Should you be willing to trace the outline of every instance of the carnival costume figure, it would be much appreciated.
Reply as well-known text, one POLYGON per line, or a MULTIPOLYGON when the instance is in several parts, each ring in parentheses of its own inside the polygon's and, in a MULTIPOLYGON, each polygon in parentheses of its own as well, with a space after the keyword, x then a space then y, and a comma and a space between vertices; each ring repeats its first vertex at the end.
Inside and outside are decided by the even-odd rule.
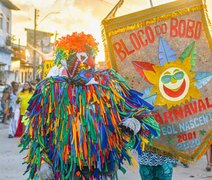
POLYGON ((94 60, 98 50, 96 41, 91 35, 82 33, 74 33, 61 38, 56 44, 55 67, 50 71, 50 75, 38 84, 33 96, 30 101, 25 118, 29 119, 28 125, 26 131, 21 140, 22 151, 29 147, 27 156, 25 160, 28 166, 26 171, 29 175, 29 179, 57 179, 103 179, 109 176, 116 177, 118 168, 124 172, 123 163, 125 160, 130 164, 136 163, 129 150, 135 146, 135 142, 143 146, 154 137, 159 137, 159 131, 158 125, 151 113, 152 106, 142 99, 142 94, 131 89, 123 78, 113 70, 95 71, 94 60))

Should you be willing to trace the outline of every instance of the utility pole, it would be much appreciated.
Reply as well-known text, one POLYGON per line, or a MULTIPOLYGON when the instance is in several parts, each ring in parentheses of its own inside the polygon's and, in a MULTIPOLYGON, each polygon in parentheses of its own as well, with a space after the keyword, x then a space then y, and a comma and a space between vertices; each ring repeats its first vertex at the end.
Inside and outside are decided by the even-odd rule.
MULTIPOLYGON (((37 33, 37 19, 39 15, 38 12, 39 14, 39 10, 35 9, 34 12, 34 45, 33 45, 36 50, 37 33)), ((37 79, 36 78, 37 63, 36 60, 36 52, 34 49, 33 54, 33 80, 37 79)))
POLYGON ((20 37, 18 40, 18 56, 20 60, 21 58, 21 50, 20 41, 20 37))
POLYGON ((152 0, 150 0, 150 4, 152 8, 153 7, 153 3, 152 0))
POLYGON ((57 40, 57 37, 59 33, 56 31, 55 33, 54 42, 57 40))
POLYGON ((34 37, 33 50, 34 48, 33 53, 33 80, 37 79, 36 78, 37 64, 38 66, 36 59, 36 51, 37 45, 36 47, 37 35, 37 28, 40 23, 50 15, 53 14, 57 14, 61 12, 50 12, 40 20, 40 22, 37 21, 39 16, 39 11, 40 10, 36 9, 34 11, 34 37))

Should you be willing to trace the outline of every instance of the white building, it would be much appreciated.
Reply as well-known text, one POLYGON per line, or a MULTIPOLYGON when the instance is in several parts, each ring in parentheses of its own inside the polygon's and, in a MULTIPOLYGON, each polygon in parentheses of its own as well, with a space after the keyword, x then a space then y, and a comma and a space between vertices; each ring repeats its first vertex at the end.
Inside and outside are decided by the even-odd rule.
POLYGON ((14 10, 18 10, 20 9, 13 4, 13 3, 8 0, 0 0, 0 80, 5 81, 8 83, 9 79, 13 79, 9 76, 14 76, 14 74, 11 70, 11 53, 12 55, 11 46, 11 31, 12 23, 11 25, 12 19, 12 15, 11 11, 14 10))

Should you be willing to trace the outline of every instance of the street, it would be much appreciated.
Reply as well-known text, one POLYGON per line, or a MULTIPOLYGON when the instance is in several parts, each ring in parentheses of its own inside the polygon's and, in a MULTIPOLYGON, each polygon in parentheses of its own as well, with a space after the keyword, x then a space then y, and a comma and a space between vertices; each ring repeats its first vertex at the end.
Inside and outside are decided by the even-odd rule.
MULTIPOLYGON (((0 180, 23 180, 27 179, 27 176, 22 175, 26 166, 22 165, 23 158, 26 153, 19 154, 19 148, 17 147, 19 139, 15 138, 12 139, 8 139, 7 126, 2 124, 0 124, 0 180)), ((173 180, 202 180, 200 179, 212 180, 212 172, 207 172, 205 171, 206 163, 206 159, 204 155, 203 158, 196 163, 191 165, 188 169, 183 167, 179 164, 178 165, 174 170, 173 176, 173 180)), ((134 169, 134 173, 129 170, 128 170, 126 174, 119 173, 119 179, 122 180, 130 180, 128 179, 139 180, 140 178, 138 173, 138 169, 134 169)))

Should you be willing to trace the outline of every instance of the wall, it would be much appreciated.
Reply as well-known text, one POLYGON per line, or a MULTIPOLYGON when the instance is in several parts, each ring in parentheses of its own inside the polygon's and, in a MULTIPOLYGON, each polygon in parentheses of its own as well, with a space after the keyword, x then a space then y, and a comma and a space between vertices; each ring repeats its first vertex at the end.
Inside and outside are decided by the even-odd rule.
MULTIPOLYGON (((0 2, 0 18, 2 14, 3 21, 2 24, 2 29, 0 23, 0 47, 7 47, 8 49, 12 48, 10 46, 6 46, 6 44, 5 43, 8 36, 11 36, 11 10, 7 8, 0 2), (7 33, 7 30, 7 21, 9 21, 9 29, 7 33)), ((7 64, 4 68, 4 70, 10 70, 11 62, 11 53, 9 52, 5 53, 4 50, 0 50, 0 62, 7 64)), ((0 22, 1 24, 1 20, 0 22)))
POLYGON ((20 60, 13 60, 11 64, 11 68, 14 74, 14 80, 18 82, 24 83, 26 81, 31 81, 32 79, 33 72, 33 68, 31 67, 29 67, 21 65, 20 60))

